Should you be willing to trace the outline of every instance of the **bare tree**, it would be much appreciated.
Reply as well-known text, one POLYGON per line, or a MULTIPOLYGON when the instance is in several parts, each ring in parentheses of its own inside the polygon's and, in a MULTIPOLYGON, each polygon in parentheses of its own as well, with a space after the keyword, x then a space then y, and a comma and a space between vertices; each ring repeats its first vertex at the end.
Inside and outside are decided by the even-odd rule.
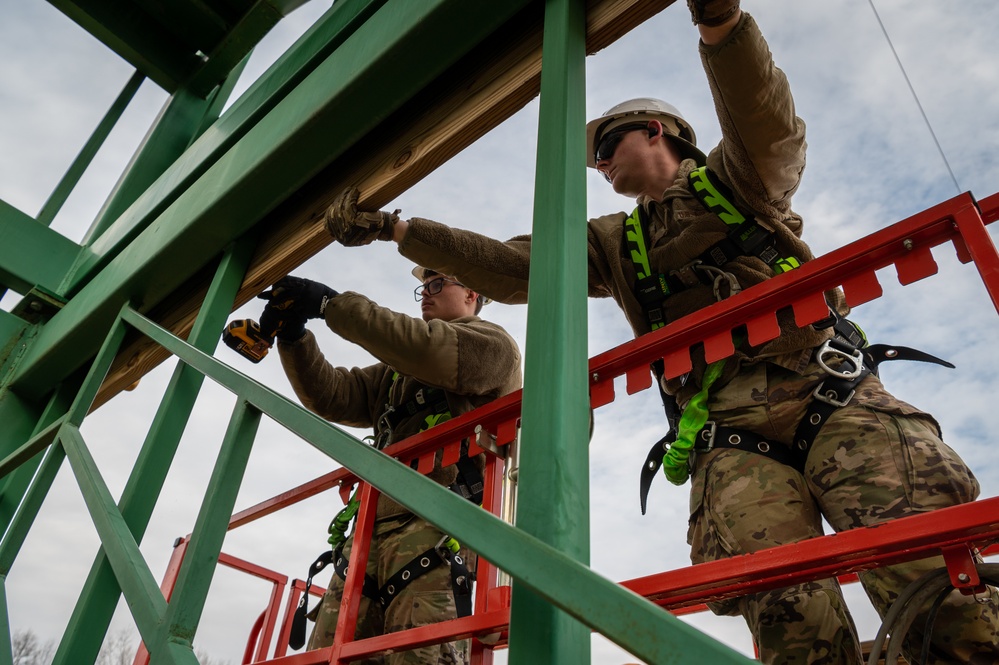
POLYGON ((123 629, 108 635, 98 655, 95 665, 132 665, 137 646, 135 639, 131 633, 123 629))
POLYGON ((50 665, 56 645, 51 640, 43 643, 31 629, 24 629, 15 632, 12 638, 12 645, 13 665, 50 665))

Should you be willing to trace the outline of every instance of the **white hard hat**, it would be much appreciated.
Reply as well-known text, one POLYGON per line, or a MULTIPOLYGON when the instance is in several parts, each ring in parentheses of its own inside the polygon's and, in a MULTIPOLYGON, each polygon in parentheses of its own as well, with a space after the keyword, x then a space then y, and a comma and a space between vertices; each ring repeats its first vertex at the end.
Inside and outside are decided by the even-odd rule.
MULTIPOLYGON (((417 266, 412 269, 411 273, 421 282, 425 281, 427 277, 434 275, 439 275, 451 279, 451 276, 443 275, 440 273, 431 269, 420 266, 417 266)), ((479 298, 483 305, 489 304, 493 300, 480 294, 479 293, 479 298)))
POLYGON ((623 102, 606 111, 603 115, 587 123, 586 129, 587 151, 587 166, 595 168, 595 153, 601 137, 609 131, 626 124, 658 120, 663 126, 665 134, 669 135, 683 158, 693 158, 701 165, 706 164, 706 156, 696 146, 696 137, 693 129, 674 106, 664 101, 652 98, 638 98, 623 102))

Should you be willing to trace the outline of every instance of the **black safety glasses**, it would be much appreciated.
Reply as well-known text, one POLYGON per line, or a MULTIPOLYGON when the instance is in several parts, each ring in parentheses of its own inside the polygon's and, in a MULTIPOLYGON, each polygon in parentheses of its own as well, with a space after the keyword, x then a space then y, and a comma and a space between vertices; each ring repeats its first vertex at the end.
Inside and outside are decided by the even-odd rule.
POLYGON ((462 286, 459 282, 443 277, 438 277, 415 288, 414 290, 414 297, 417 302, 421 301, 425 295, 437 295, 443 290, 445 282, 462 286))
POLYGON ((647 130, 649 126, 645 123, 631 123, 614 128, 603 135, 597 145, 594 154, 595 162, 599 162, 602 160, 610 159, 626 133, 639 130, 647 130))

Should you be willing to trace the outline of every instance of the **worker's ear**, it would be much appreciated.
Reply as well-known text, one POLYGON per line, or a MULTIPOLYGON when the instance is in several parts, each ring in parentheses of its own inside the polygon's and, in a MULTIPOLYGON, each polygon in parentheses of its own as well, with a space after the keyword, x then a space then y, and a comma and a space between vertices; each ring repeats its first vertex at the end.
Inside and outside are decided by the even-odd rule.
POLYGON ((662 126, 660 122, 656 120, 653 120, 649 122, 647 129, 649 138, 661 135, 663 130, 662 126))

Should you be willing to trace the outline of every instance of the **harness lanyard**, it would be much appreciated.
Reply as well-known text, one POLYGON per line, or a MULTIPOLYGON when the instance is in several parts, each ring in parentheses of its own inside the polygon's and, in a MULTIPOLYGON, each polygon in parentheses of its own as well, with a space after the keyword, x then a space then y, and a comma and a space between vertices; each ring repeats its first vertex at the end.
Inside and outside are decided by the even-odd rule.
MULTIPOLYGON (((776 275, 801 266, 796 257, 779 257, 773 232, 756 223, 752 214, 743 214, 731 201, 732 195, 724 184, 714 179, 705 165, 689 173, 688 181, 694 194, 706 209, 719 217, 729 229, 726 238, 706 250, 691 266, 702 264, 719 268, 739 256, 755 256, 769 265, 776 275)), ((647 223, 644 209, 638 205, 624 223, 625 240, 636 274, 634 293, 643 310, 652 331, 664 326, 666 322, 662 304, 667 297, 690 286, 674 275, 653 274, 648 257, 647 223)), ((669 422, 677 432, 662 459, 663 472, 671 483, 682 486, 689 477, 689 458, 698 434, 707 422, 709 415, 707 404, 710 389, 720 376, 724 367, 724 359, 707 366, 702 379, 702 388, 691 399, 679 417, 679 423, 669 422)), ((660 390, 667 415, 678 410, 667 405, 668 400, 676 400, 664 392, 660 382, 660 390)), ((653 364, 653 371, 661 378, 662 366, 653 364)))
POLYGON ((707 408, 709 390, 722 373, 725 361, 720 359, 707 367, 703 376, 701 390, 693 396, 682 413, 679 423, 677 437, 663 457, 663 471, 669 481, 676 485, 683 485, 689 477, 690 468, 689 461, 690 453, 693 449, 696 437, 708 420, 709 412, 707 408))
POLYGON ((360 485, 354 491, 346 506, 338 512, 331 522, 328 528, 329 537, 328 541, 334 550, 342 543, 346 540, 346 532, 359 509, 360 505, 359 493, 360 485))

